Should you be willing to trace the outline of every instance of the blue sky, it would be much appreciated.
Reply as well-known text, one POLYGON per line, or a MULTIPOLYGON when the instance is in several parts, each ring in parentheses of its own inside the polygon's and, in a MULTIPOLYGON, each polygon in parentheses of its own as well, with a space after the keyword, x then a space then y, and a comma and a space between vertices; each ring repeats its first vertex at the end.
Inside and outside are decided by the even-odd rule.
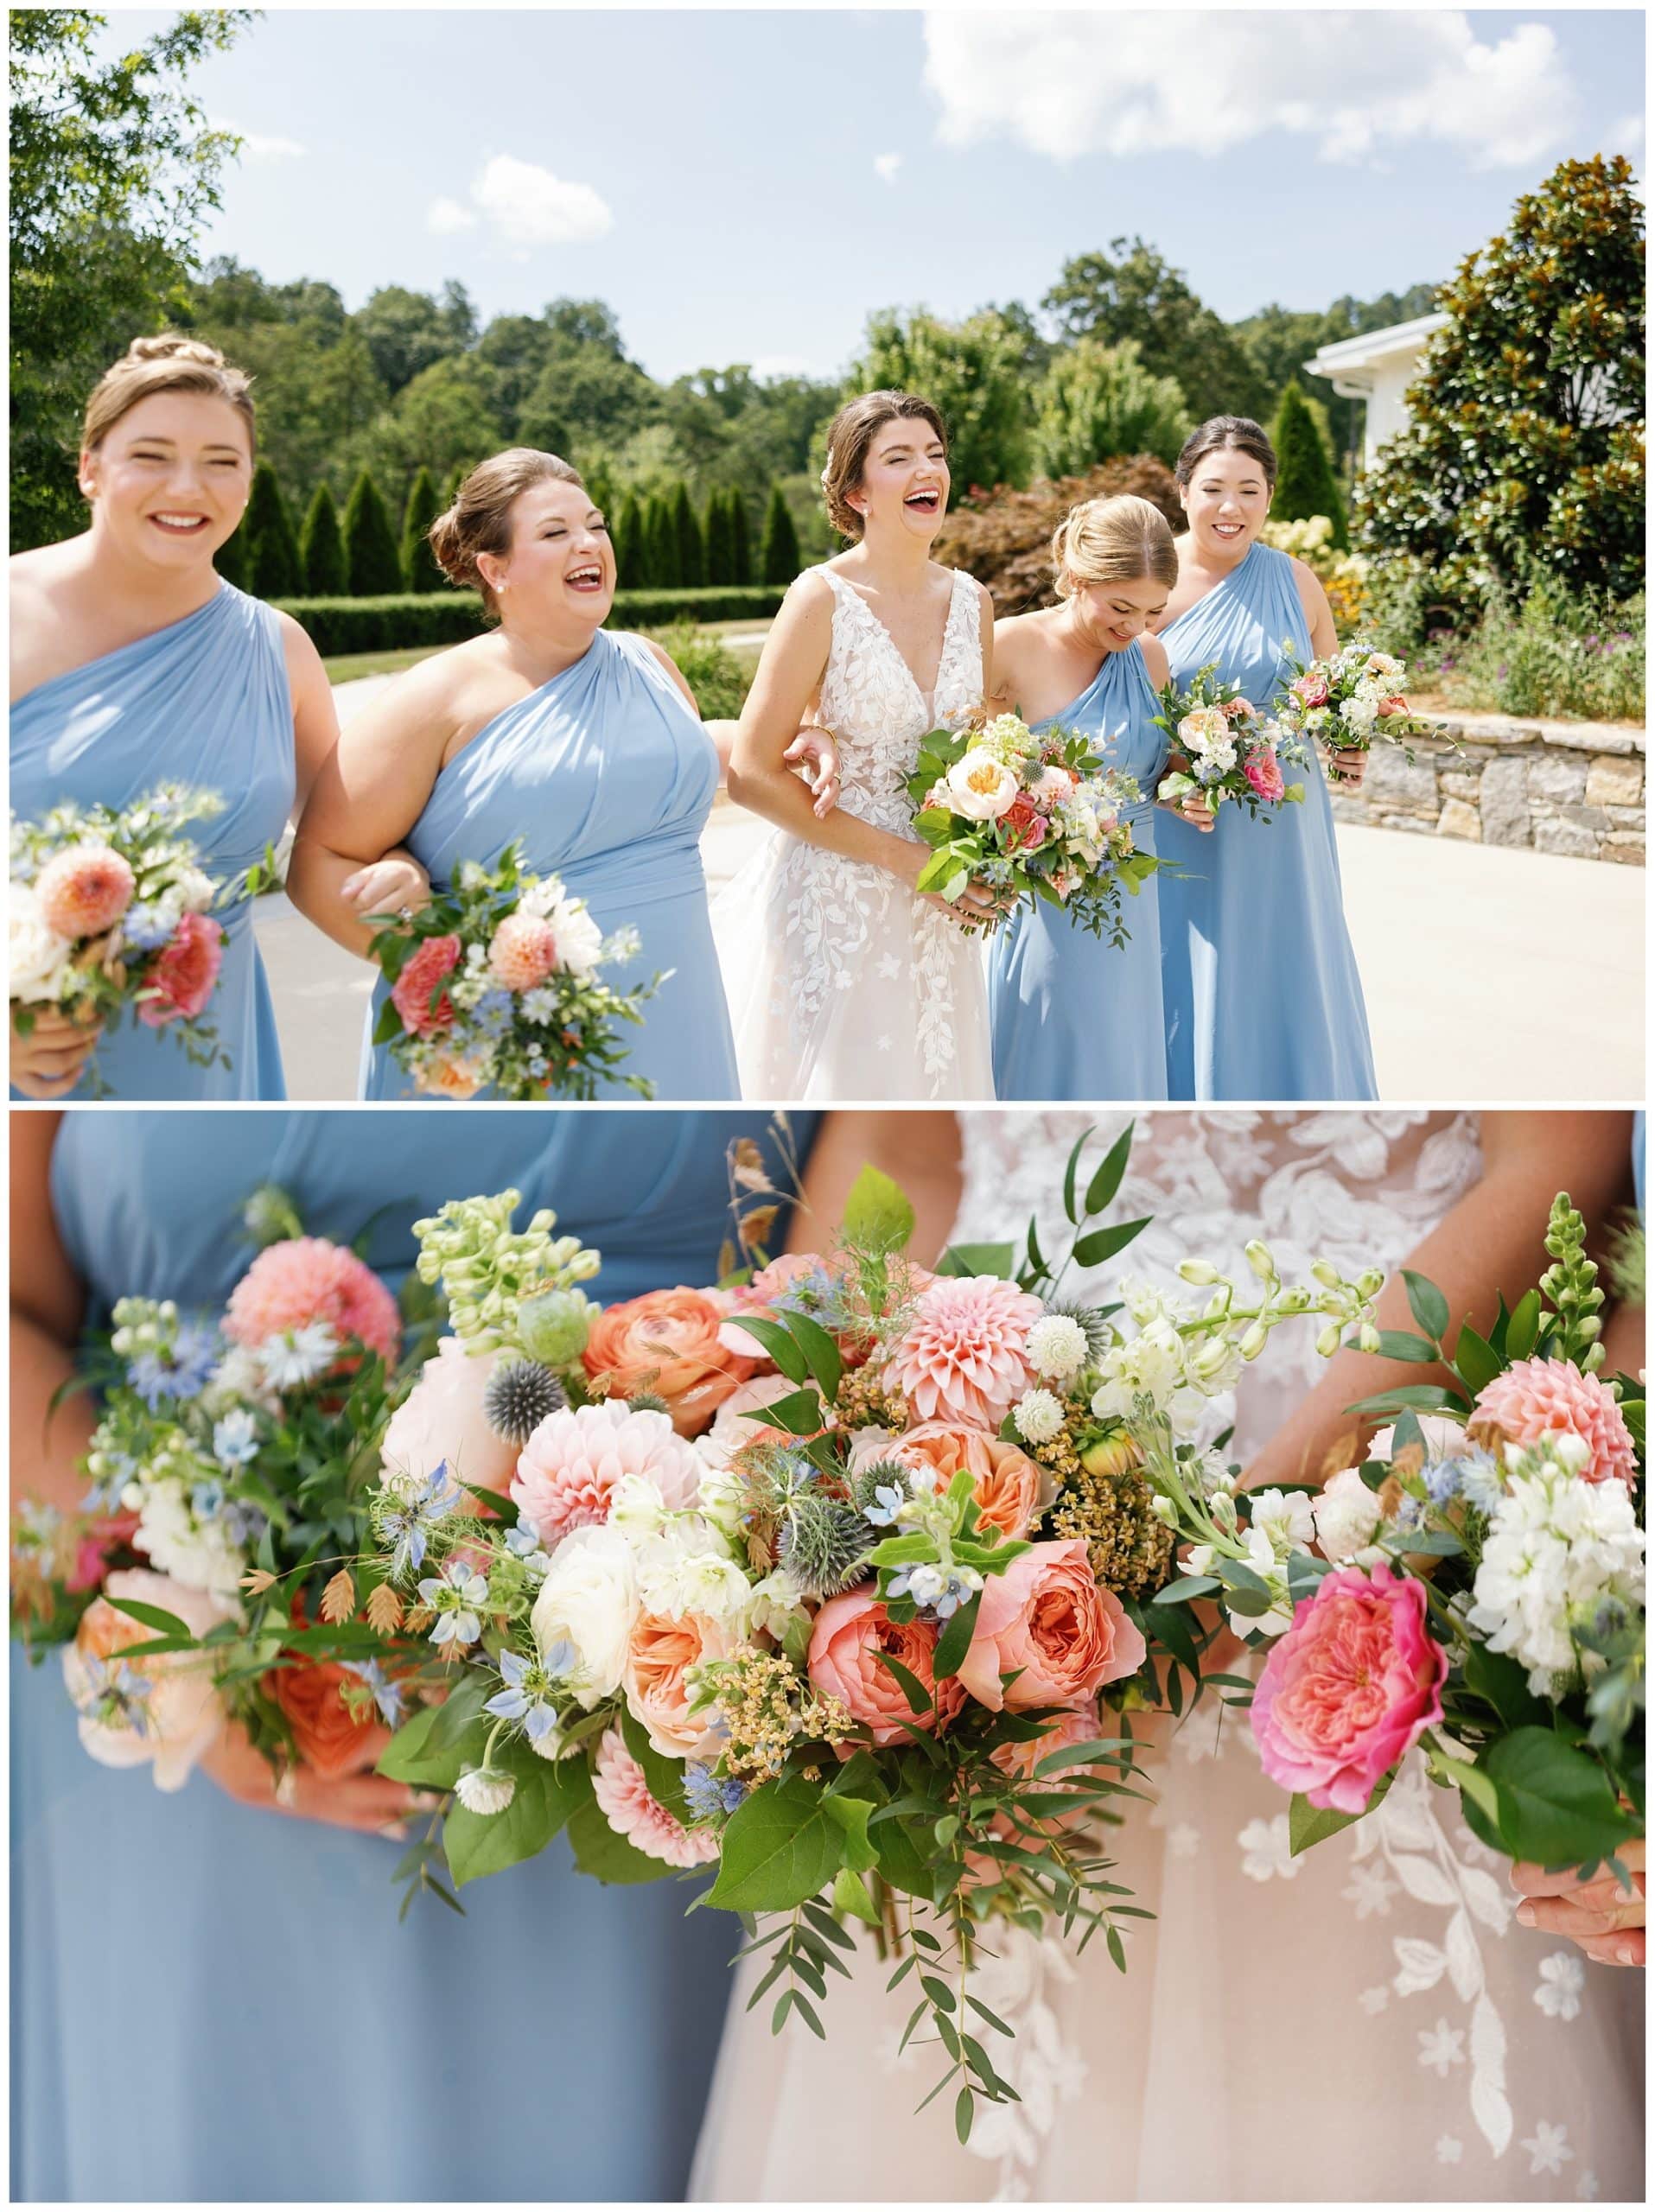
MULTIPOLYGON (((922 302, 949 316, 1017 296, 1034 306, 1071 255, 1142 232, 1228 317, 1268 302, 1309 308, 1447 275, 1558 158, 1619 149, 1643 167, 1641 11, 1196 12, 349 10, 275 8, 194 79, 206 107, 250 137, 207 245, 278 279, 327 278, 356 307, 375 286, 463 281, 484 314, 535 311, 559 293, 607 299, 631 351, 657 377, 738 360, 827 375, 848 363, 870 309, 922 302)), ((135 10, 117 16, 118 35, 166 19, 135 10)))

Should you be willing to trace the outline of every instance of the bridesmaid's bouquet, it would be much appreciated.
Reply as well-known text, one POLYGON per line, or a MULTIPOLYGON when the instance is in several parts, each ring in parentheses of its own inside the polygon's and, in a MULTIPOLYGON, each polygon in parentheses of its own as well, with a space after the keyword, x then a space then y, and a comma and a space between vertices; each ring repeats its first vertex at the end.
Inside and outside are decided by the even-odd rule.
POLYGON ((85 1749, 106 1765, 149 1765, 157 1787, 177 1789, 230 1719, 241 1724, 278 1770, 302 1763, 331 1777, 372 1768, 403 1713, 402 1692, 379 1664, 382 1643, 372 1627, 352 1627, 347 1568, 368 1535, 366 1501, 379 1481, 381 1440, 394 1399, 405 1317, 378 1277, 349 1248, 301 1234, 290 1203, 274 1189, 257 1194, 248 1221, 270 1238, 214 1318, 185 1316, 169 1301, 124 1297, 69 1389, 97 1389, 102 1410, 84 1466, 90 1487, 77 1514, 25 1504, 13 1517, 11 1562, 14 1631, 32 1647, 58 1646, 85 1749))
MULTIPOLYGON (((56 1007, 86 1026, 113 1028, 129 1009, 140 1025, 169 1032, 195 1065, 230 1065, 213 1027, 201 1019, 219 979, 224 932, 210 911, 220 898, 220 887, 201 867, 199 849, 182 826, 221 812, 224 801, 212 792, 163 784, 124 810, 64 803, 35 824, 11 819, 9 915, 11 1020, 18 1034, 29 1035, 41 1007, 56 1007)), ((98 1085, 95 1055, 89 1071, 98 1085)))
POLYGON ((1156 789, 1159 801, 1174 804, 1194 792, 1216 809, 1227 798, 1244 805, 1251 815, 1269 817, 1278 804, 1303 802, 1304 785, 1286 783, 1275 734, 1236 684, 1218 679, 1216 662, 1200 669, 1184 688, 1171 681, 1158 693, 1162 711, 1152 719, 1168 735, 1174 763, 1156 789))
POLYGON ((601 1080, 617 1081, 643 1098, 655 1095, 649 1079, 623 1073, 620 1024, 641 1024, 643 1006, 663 976, 624 993, 601 981, 602 968, 637 957, 637 931, 621 929, 605 939, 583 900, 569 897, 560 879, 525 870, 519 840, 507 847, 493 869, 465 861, 449 890, 435 891, 418 912, 380 918, 369 949, 391 988, 373 1032, 423 1094, 465 1100, 487 1087, 505 1099, 538 1102, 555 1097, 591 1101, 601 1080))
POLYGON ((1643 1387, 1626 1376, 1604 1380, 1597 1313, 1603 1302, 1580 1216, 1563 1195, 1554 1202, 1546 1246, 1555 1263, 1508 1313, 1502 1300, 1488 1338, 1462 1325, 1449 1354, 1450 1309, 1435 1285, 1410 1273, 1405 1280, 1417 1332, 1378 1332, 1364 1348, 1448 1372, 1447 1383, 1405 1387, 1360 1402, 1352 1413, 1396 1417, 1363 1459, 1317 1491, 1199 1497, 1166 1446, 1149 1439, 1145 1462, 1177 1537, 1193 1540, 1186 1575, 1162 1599, 1219 1599, 1238 1630, 1268 1653, 1255 1687, 1238 1679, 1265 1773, 1293 1794, 1289 1822, 1295 1853, 1359 1818, 1383 1798, 1404 1756, 1417 1744, 1435 1781, 1458 1790, 1466 1821, 1481 1842, 1514 1859, 1588 1870, 1644 1832, 1643 1741, 1645 1670, 1643 1387))
POLYGON ((917 836, 934 850, 919 875, 915 889, 953 901, 974 880, 1005 895, 1001 914, 983 923, 962 918, 964 927, 992 929, 1015 905, 1045 900, 1118 947, 1128 940, 1119 911, 1122 888, 1135 895, 1159 865, 1154 856, 1135 851, 1131 824, 1123 817, 1142 796, 1133 778, 1105 766, 1086 737, 1056 727, 1035 733, 1015 713, 989 716, 983 710, 960 730, 938 728, 922 739, 915 767, 905 780, 917 836))
MULTIPOLYGON (((1402 690, 1406 671, 1403 662, 1358 639, 1327 658, 1302 664, 1289 640, 1283 640, 1284 662, 1294 671, 1273 719, 1266 726, 1271 739, 1293 743, 1308 759, 1318 744, 1328 752, 1370 750, 1377 737, 1398 746, 1411 760, 1409 741, 1433 731, 1434 724, 1411 713, 1402 690)), ((1340 779, 1336 764, 1327 770, 1334 782, 1340 779)))

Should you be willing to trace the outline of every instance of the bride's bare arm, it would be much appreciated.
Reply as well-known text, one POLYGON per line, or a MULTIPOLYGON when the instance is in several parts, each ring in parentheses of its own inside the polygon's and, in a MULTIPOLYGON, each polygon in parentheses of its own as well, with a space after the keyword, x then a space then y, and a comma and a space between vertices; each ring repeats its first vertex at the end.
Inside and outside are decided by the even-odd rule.
MULTIPOLYGON (((1403 1263, 1435 1283, 1447 1299, 1454 1330, 1466 1320, 1486 1335, 1501 1291, 1510 1305, 1537 1280, 1547 1263, 1543 1236, 1553 1197, 1565 1190, 1594 1229, 1620 1198, 1629 1180, 1630 1115, 1583 1111, 1548 1113, 1490 1113, 1480 1117, 1484 1174, 1403 1263)), ((1322 1479, 1354 1456, 1346 1449, 1380 1425, 1369 1421, 1360 1431, 1346 1407, 1396 1385, 1429 1382, 1436 1371, 1345 1350, 1334 1357, 1318 1384, 1250 1464, 1245 1479, 1248 1487, 1322 1479)), ((1377 1303, 1380 1327, 1412 1330, 1405 1286, 1397 1269, 1377 1303)))
POLYGON ((827 1249, 842 1219, 850 1190, 865 1164, 879 1168, 899 1184, 913 1205, 916 1219, 909 1247, 911 1257, 928 1265, 941 1255, 954 1224, 963 1186, 958 1125, 952 1113, 924 1111, 842 1111, 827 1114, 813 1144, 804 1177, 804 1203, 793 1211, 787 1248, 792 1253, 827 1249))

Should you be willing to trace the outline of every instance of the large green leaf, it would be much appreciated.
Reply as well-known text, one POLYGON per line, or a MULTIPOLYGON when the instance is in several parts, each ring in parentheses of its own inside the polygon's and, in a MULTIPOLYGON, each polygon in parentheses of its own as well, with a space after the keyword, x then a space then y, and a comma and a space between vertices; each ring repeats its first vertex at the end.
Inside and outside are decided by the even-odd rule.
POLYGON ((952 1277, 972 1277, 987 1274, 1009 1279, 1015 1270, 1016 1249, 1010 1243, 970 1243, 949 1246, 939 1265, 938 1273, 952 1277))
POLYGON ((1435 1285, 1415 1271, 1405 1268, 1402 1270, 1411 1313, 1416 1324, 1426 1335, 1440 1343, 1449 1325, 1449 1311, 1446 1299, 1435 1285))
POLYGON ((748 1313, 730 1316, 732 1325, 761 1343, 780 1373, 797 1385, 805 1386, 811 1379, 810 1368, 805 1351, 786 1326, 767 1317, 748 1313))
POLYGON ((1073 1247, 1073 1256, 1077 1266, 1092 1268, 1113 1256, 1136 1238, 1150 1224, 1148 1217, 1093 1232, 1078 1240, 1073 1247))
POLYGON ((1136 1123, 1130 1121, 1094 1173, 1086 1190, 1085 1201, 1085 1211, 1090 1216, 1100 1213, 1111 1203, 1122 1181, 1130 1151, 1136 1123))
POLYGON ((807 1314, 795 1313, 790 1317, 790 1327, 808 1363, 809 1372, 825 1400, 831 1401, 837 1395, 843 1373, 843 1359, 835 1339, 821 1324, 807 1314))
POLYGON ((584 1761, 577 1757, 549 1763, 521 1744, 498 1750, 494 1762, 512 1773, 516 1785, 511 1805, 500 1814, 481 1816, 455 1804, 445 1818, 443 1828, 444 1850, 456 1885, 499 1872, 538 1854, 590 1796, 590 1779, 584 1761))
POLYGON ((1567 1866, 1604 1857, 1641 1832, 1639 1821, 1620 1808, 1607 1773, 1591 1757, 1546 1727, 1525 1726, 1496 1741, 1476 1762, 1499 1790, 1500 1837, 1513 1858, 1549 1866, 1567 1866))
POLYGON ((735 1812, 723 1833, 718 1875, 708 1901, 736 1912, 791 1910, 823 1889, 844 1861, 846 1831, 824 1810, 823 1792, 797 1778, 769 1782, 753 1792, 735 1812))
POLYGON ((1289 1814, 1290 1853, 1295 1857, 1317 1843, 1350 1826, 1376 1808, 1388 1791, 1394 1776, 1395 1770, 1383 1777, 1360 1813, 1350 1814, 1313 1807, 1304 1795, 1295 1792, 1290 1801, 1289 1814))

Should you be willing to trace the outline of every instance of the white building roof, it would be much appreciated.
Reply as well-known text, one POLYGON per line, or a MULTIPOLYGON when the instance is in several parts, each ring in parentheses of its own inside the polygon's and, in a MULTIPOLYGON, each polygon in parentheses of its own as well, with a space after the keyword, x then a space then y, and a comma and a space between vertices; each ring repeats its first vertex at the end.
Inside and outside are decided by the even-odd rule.
POLYGON ((1449 320, 1445 314, 1435 313, 1399 324, 1364 334, 1321 347, 1314 358, 1302 365, 1306 372, 1336 380, 1355 372, 1373 369, 1396 357, 1416 358, 1431 335, 1449 320))

